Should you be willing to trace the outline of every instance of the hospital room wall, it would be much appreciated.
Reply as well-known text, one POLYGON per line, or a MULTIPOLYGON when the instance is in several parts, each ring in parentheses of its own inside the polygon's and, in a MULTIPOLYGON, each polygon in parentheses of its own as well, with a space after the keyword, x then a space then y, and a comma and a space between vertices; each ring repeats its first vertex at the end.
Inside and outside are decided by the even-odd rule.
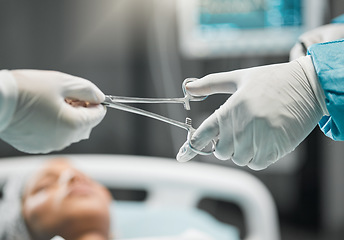
MULTIPOLYGON (((119 0, 29 1, 11 0, 13 1, 0 1, 0 69, 27 68, 57 70, 86 78, 92 81, 105 93, 116 95, 148 97, 173 97, 182 95, 180 86, 185 77, 201 77, 209 73, 233 70, 241 68, 288 61, 288 55, 257 57, 259 56, 198 60, 192 60, 181 57, 178 46, 174 7, 174 1, 166 0, 119 0)), ((278 166, 273 169, 256 173, 249 171, 264 181, 274 196, 283 220, 294 223, 298 228, 335 225, 337 230, 344 225, 344 213, 338 210, 344 198, 340 184, 344 181, 338 172, 342 167, 343 148, 340 143, 327 142, 317 128, 295 152, 284 160, 286 166, 278 166), (324 185, 328 196, 324 197, 324 185), (301 220, 294 220, 302 215, 301 220)), ((104 121, 94 129, 89 140, 74 144, 59 153, 99 153, 159 156, 174 158, 179 146, 185 141, 186 131, 156 121, 116 110, 109 109, 104 121)), ((226 96, 211 97, 205 102, 194 104, 190 114, 194 121, 194 125, 198 126, 203 119, 225 100, 226 96)), ((181 106, 164 106, 142 106, 149 110, 182 121, 187 115, 181 106)), ((330 0, 328 19, 344 12, 342 0, 330 0)), ((5 143, 0 141, 0 157, 24 155, 5 143)), ((236 167, 230 162, 221 162, 213 158, 199 158, 195 160, 209 162, 227 167, 236 167)))
MULTIPOLYGON (((86 1, 36 1, 32 2, 20 1, 2 1, 0 9, 1 47, 1 55, 0 64, 2 69, 30 68, 62 71, 88 79, 95 83, 104 93, 118 95, 147 97, 152 95, 159 96, 153 89, 148 62, 148 55, 146 47, 147 39, 147 28, 149 13, 149 1, 120 1, 86 1)), ((165 125, 154 126, 153 133, 156 129, 159 134, 151 134, 151 129, 147 125, 152 121, 138 116, 114 110, 109 110, 104 120, 92 133, 90 140, 81 142, 70 147, 64 152, 83 152, 106 153, 137 154, 148 155, 154 147, 157 155, 173 156, 172 148, 170 150, 171 141, 165 125)), ((1 156, 16 155, 22 154, 3 143, 1 149, 1 156)))

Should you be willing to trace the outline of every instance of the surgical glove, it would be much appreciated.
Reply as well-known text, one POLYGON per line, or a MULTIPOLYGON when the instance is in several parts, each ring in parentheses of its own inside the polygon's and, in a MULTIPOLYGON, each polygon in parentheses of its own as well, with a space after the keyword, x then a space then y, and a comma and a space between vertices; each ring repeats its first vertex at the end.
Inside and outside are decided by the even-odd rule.
MULTIPOLYGON (((327 113, 324 94, 318 81, 310 56, 305 56, 291 62, 239 70, 235 71, 208 75, 185 86, 191 95, 209 95, 217 93, 227 93, 232 94, 224 104, 204 121, 192 136, 190 142, 193 147, 200 150, 213 139, 218 138, 214 153, 216 157, 222 160, 232 159, 235 164, 242 166, 247 165, 250 169, 259 170, 265 168, 293 150, 297 145, 301 143, 316 125, 323 115, 327 113)), ((188 161, 197 154, 190 150, 189 143, 186 142, 181 148, 176 159, 181 162, 188 161)))
POLYGON ((332 41, 344 38, 344 24, 340 23, 334 23, 332 24, 324 25, 322 26, 306 32, 299 37, 298 42, 293 47, 290 52, 290 60, 294 60, 302 56, 305 56, 307 52, 308 47, 309 47, 314 44, 319 43, 332 41))
POLYGON ((8 122, 7 126, 2 126, 0 137, 2 139, 21 151, 31 153, 47 153, 56 150, 60 150, 68 146, 72 143, 88 138, 92 129, 102 120, 106 112, 105 107, 99 104, 105 99, 104 94, 91 82, 81 78, 58 72, 50 71, 28 70, 15 70, 2 72, 12 79, 16 88, 13 95, 8 97, 16 101, 15 108, 8 118, 8 122), (78 100, 86 103, 87 107, 67 103, 66 99, 78 100))

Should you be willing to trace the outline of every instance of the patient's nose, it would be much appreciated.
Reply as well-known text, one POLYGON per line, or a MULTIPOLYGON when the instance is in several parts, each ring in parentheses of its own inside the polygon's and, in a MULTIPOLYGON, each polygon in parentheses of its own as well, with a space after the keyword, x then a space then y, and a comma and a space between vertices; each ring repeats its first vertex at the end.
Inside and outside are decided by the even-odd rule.
POLYGON ((63 185, 78 181, 86 181, 86 180, 85 176, 76 170, 74 169, 67 169, 63 171, 60 176, 59 181, 60 184, 63 185))

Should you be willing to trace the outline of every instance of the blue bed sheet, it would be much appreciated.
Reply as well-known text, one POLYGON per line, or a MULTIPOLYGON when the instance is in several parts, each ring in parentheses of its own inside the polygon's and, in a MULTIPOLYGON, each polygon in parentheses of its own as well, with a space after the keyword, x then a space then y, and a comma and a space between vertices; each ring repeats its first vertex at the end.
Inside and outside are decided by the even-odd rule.
POLYGON ((114 216, 112 224, 117 236, 122 239, 131 238, 156 237, 171 236, 179 235, 188 230, 193 229, 199 230, 217 240, 239 240, 239 230, 233 226, 217 221, 214 217, 204 211, 198 209, 168 208, 148 206, 140 202, 128 202, 118 201, 111 206, 111 210, 112 216, 114 216))

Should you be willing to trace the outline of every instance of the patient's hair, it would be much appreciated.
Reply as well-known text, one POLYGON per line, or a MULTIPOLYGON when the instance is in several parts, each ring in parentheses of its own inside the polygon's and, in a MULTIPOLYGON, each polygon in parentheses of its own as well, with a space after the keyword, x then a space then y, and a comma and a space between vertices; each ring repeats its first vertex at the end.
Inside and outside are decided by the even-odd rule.
POLYGON ((105 187, 94 181, 71 165, 66 159, 59 158, 49 161, 28 177, 17 177, 8 182, 4 189, 4 198, 0 207, 0 214, 2 220, 0 220, 0 240, 27 240, 25 239, 45 240, 51 239, 55 236, 60 236, 67 240, 72 239, 85 239, 85 238, 98 240, 110 238, 110 213, 109 209, 112 198, 110 193, 105 187))

